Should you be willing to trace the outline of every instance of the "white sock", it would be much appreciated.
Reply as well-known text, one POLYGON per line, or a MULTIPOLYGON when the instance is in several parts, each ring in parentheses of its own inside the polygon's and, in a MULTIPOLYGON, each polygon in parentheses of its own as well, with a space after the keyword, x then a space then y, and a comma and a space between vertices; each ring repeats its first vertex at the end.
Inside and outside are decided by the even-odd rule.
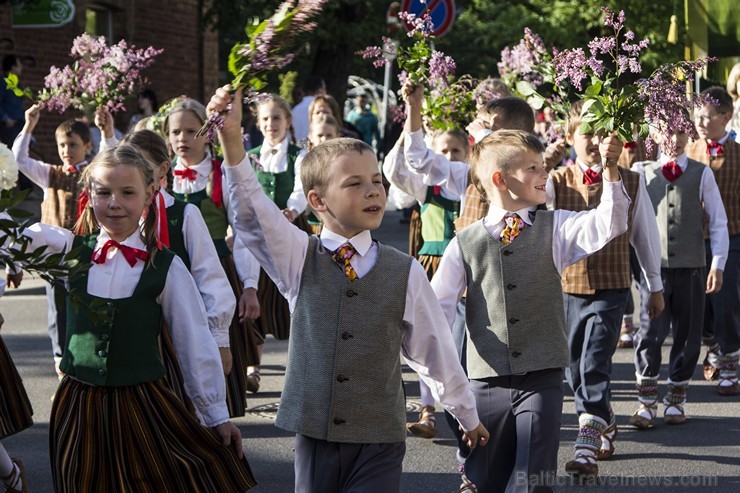
POLYGON ((423 380, 419 380, 420 390, 420 395, 421 403, 422 407, 426 406, 430 406, 434 407, 435 401, 434 397, 431 390, 427 384, 423 380))
POLYGON ((14 466, 10 457, 3 445, 0 442, 0 477, 7 477, 13 472, 14 466))

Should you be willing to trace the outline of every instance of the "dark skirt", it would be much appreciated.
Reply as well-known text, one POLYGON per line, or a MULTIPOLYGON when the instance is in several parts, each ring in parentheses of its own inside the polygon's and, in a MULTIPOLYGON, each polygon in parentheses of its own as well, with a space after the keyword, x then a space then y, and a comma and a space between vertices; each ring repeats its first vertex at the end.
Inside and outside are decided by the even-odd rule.
POLYGON ((33 425, 32 417, 33 411, 21 379, 4 342, 0 336, 0 439, 13 435, 33 425))
POLYGON ((65 377, 57 390, 50 417, 50 453, 54 486, 57 493, 75 492, 140 493, 221 492, 243 492, 257 485, 246 458, 239 460, 233 447, 224 447, 216 431, 202 426, 162 380, 128 387, 95 387, 65 377))
POLYGON ((285 340, 289 338, 291 320, 288 302, 279 291, 276 285, 262 268, 260 272, 258 291, 258 297, 260 305, 260 318, 255 322, 263 338, 269 334, 273 335, 277 340, 285 340))
POLYGON ((436 272, 439 266, 442 256, 423 255, 419 255, 418 260, 424 269, 430 281, 436 272))
POLYGON ((423 239, 421 233, 422 224, 419 209, 415 208, 412 211, 409 226, 409 255, 415 258, 418 258, 418 253, 423 244, 423 239))
POLYGON ((169 329, 163 321, 161 330, 160 347, 163 364, 166 370, 164 380, 169 389, 173 392, 193 415, 196 417, 195 408, 188 396, 184 385, 184 381, 180 367, 176 356, 169 329))

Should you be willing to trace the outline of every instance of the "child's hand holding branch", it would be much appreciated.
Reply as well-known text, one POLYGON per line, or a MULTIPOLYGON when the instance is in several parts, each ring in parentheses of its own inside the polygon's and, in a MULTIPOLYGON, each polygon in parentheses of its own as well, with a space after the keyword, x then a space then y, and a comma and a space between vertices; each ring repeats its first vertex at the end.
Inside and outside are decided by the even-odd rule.
POLYGON ((105 106, 101 106, 96 109, 94 119, 94 124, 102 131, 104 139, 110 139, 114 137, 114 124, 112 115, 105 106))
POLYGON ((614 134, 606 137, 602 140, 599 146, 599 150, 602 158, 603 166, 603 175, 605 180, 609 182, 617 182, 621 180, 621 178, 617 169, 617 162, 621 154, 623 147, 623 142, 614 134))
POLYGON ((231 85, 225 85, 217 90, 207 105, 207 111, 209 115, 218 114, 223 118, 223 127, 217 133, 223 149, 224 163, 227 166, 234 166, 241 162, 244 158, 246 153, 243 144, 241 134, 242 104, 242 89, 237 89, 235 93, 231 95, 231 85))

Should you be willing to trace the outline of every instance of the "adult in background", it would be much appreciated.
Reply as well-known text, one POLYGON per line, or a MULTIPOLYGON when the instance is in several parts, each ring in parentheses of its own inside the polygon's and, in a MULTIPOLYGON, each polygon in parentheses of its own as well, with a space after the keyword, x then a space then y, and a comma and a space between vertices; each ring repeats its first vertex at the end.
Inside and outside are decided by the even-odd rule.
POLYGON ((299 142, 308 137, 310 117, 309 114, 309 107, 316 96, 325 94, 326 90, 324 81, 319 75, 309 75, 304 82, 303 87, 304 95, 300 102, 295 105, 292 110, 292 118, 295 141, 299 142))
POLYGON ((360 133, 362 140, 373 147, 373 141, 375 138, 378 148, 381 143, 377 116, 371 111, 371 107, 367 93, 359 93, 356 97, 356 107, 347 115, 347 120, 355 126, 360 133))
POLYGON ((145 118, 152 116, 157 113, 159 107, 157 97, 153 90, 147 88, 140 92, 138 96, 138 110, 140 110, 129 119, 128 131, 131 132, 139 121, 145 118))

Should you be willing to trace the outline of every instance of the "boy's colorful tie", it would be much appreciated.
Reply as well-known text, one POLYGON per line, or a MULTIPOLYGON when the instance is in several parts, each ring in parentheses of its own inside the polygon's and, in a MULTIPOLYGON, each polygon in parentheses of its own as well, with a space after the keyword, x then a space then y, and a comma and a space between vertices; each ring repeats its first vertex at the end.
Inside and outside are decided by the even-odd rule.
POLYGON ((346 278, 350 281, 354 281, 358 277, 356 272, 350 263, 350 259, 357 253, 354 247, 349 243, 345 243, 333 253, 332 258, 344 271, 346 278))
POLYGON ((583 181, 584 185, 591 185, 602 182, 601 174, 589 168, 584 172, 583 181))
POLYGON ((523 220, 516 214, 507 214, 504 219, 506 225, 500 235, 500 241, 505 245, 510 244, 526 226, 523 220))
POLYGON ((661 170, 663 175, 669 182, 673 182, 681 176, 683 172, 680 166, 674 161, 670 161, 663 165, 661 170))

